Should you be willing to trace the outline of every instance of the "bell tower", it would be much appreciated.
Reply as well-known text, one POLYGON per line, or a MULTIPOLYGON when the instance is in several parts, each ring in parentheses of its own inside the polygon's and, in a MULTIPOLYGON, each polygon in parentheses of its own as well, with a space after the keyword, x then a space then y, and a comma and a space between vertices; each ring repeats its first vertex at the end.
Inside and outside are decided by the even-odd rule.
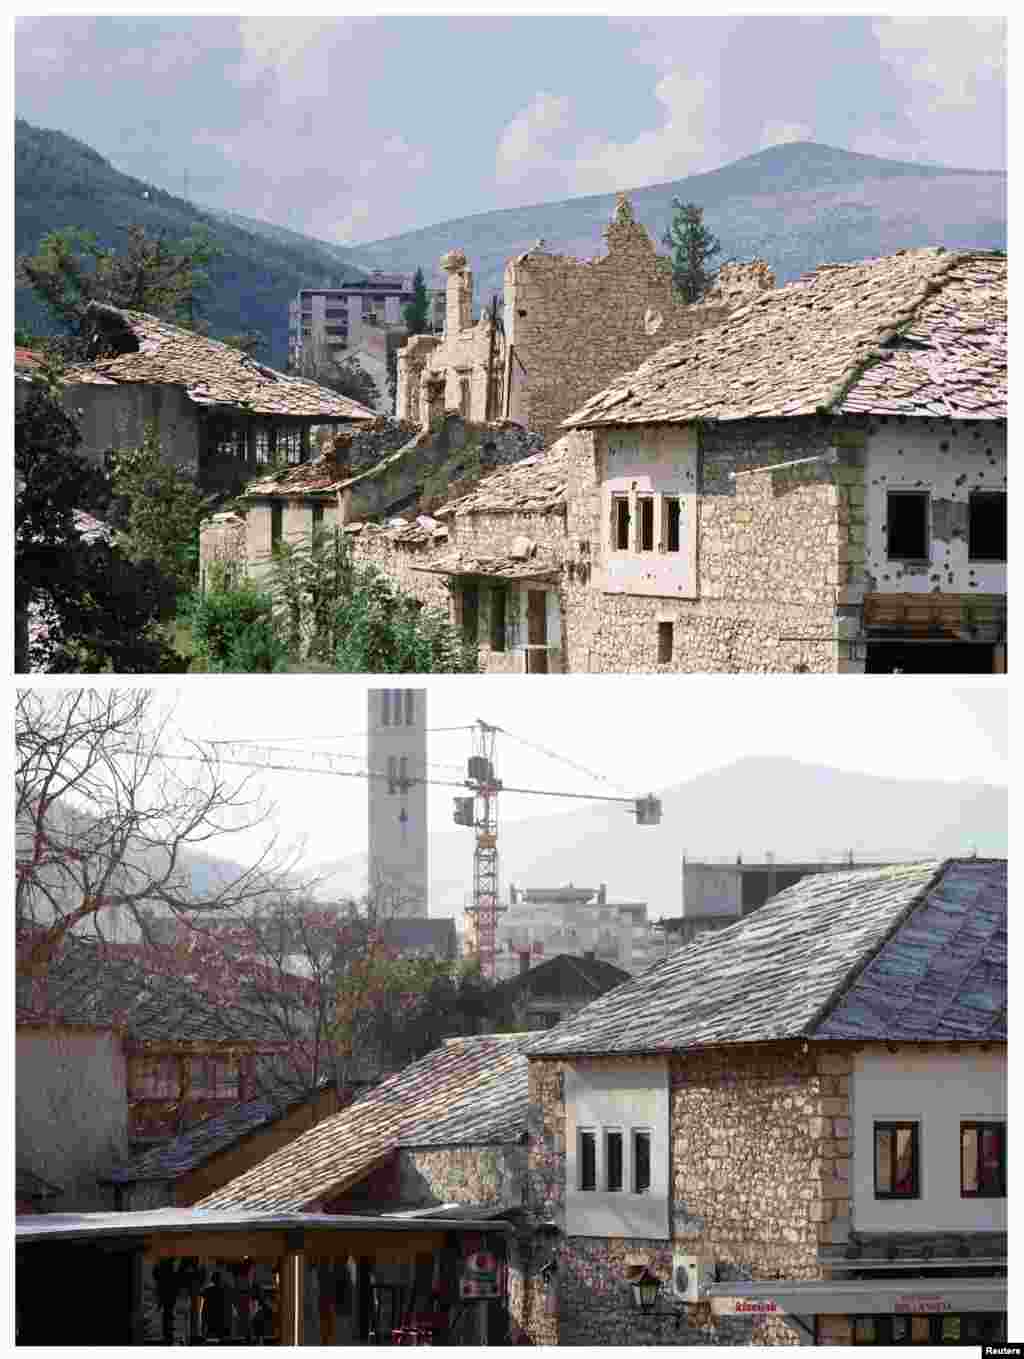
POLYGON ((426 752, 426 719, 427 693, 425 689, 372 689, 368 689, 368 847, 369 855, 368 888, 371 901, 382 917, 426 917, 428 913, 428 882, 426 752))

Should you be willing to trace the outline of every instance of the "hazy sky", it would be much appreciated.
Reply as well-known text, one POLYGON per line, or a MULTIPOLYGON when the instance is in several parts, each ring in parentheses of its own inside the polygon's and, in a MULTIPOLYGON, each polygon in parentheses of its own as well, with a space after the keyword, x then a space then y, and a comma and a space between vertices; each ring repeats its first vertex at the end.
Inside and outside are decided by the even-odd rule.
POLYGON ((187 170, 190 196, 200 205, 230 209, 339 243, 361 243, 468 214, 662 182, 705 171, 773 144, 809 139, 860 152, 966 168, 1006 168, 1005 21, 999 18, 849 17, 457 17, 31 17, 17 21, 15 112, 36 125, 62 130, 84 140, 124 171, 180 195, 187 170))
MULTIPOLYGON (((497 772, 505 784, 553 791, 636 795, 669 787, 748 755, 786 756, 806 762, 904 779, 974 780, 1008 784, 1007 693, 998 683, 951 685, 943 678, 839 680, 784 677, 574 677, 530 683, 521 677, 427 679, 430 778, 462 780, 472 738, 466 728, 477 718, 503 728, 496 751, 497 772), (522 744, 522 739, 554 752, 580 769, 557 761, 522 744)), ((359 676, 194 681, 176 692, 177 727, 192 738, 260 742, 287 747, 301 764, 304 751, 329 751, 354 756, 347 768, 366 770, 366 680, 359 676)), ((366 851, 366 781, 360 778, 262 773, 257 781, 278 805, 278 829, 283 843, 305 839, 309 865, 366 851)), ((577 801, 508 793, 502 796, 501 821, 560 814, 584 805, 577 801)), ((429 792, 428 821, 431 834, 451 829, 454 787, 438 785, 429 792)), ((233 837, 215 852, 236 859, 245 842, 233 837)))

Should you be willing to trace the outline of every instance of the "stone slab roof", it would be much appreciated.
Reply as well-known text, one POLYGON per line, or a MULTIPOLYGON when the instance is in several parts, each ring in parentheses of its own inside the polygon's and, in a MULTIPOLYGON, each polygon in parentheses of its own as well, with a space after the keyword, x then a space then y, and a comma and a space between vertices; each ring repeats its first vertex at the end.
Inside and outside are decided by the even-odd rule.
POLYGON ((834 413, 878 413, 972 419, 1007 418, 1007 261, 1004 255, 929 247, 854 263, 826 265, 782 289, 765 292, 729 315, 721 325, 669 345, 584 404, 563 423, 567 428, 800 416, 826 409, 834 413))
POLYGON ((515 976, 507 978, 497 986, 496 991, 503 996, 529 995, 535 998, 587 995, 595 998, 628 980, 631 976, 627 971, 601 959, 581 957, 560 954, 515 976))
POLYGON ((557 561, 542 554, 531 555, 525 558, 512 556, 508 553, 490 556, 465 552, 455 552, 430 563, 411 567, 411 569, 428 573, 461 576, 482 576, 512 580, 529 579, 543 579, 559 575, 560 567, 557 561))
POLYGON ((963 860, 891 866, 881 869, 809 876, 776 896, 745 920, 702 937, 604 996, 530 1044, 529 1055, 649 1053, 719 1045, 803 1038, 854 1038, 880 1040, 1006 1040, 1006 861, 963 860))
POLYGON ((377 1086, 348 1107, 316 1126, 201 1201, 199 1207, 212 1208, 248 1207, 292 1212, 336 1196, 355 1184, 403 1144, 417 1147, 517 1142, 526 1132, 527 1096, 527 1062, 523 1051, 531 1034, 455 1038, 377 1086))
POLYGON ((247 497, 328 494, 336 491, 344 480, 332 455, 322 454, 311 461, 294 465, 251 481, 243 493, 247 497))
POLYGON ((305 417, 329 421, 370 421, 376 418, 375 412, 316 383, 269 368, 232 347, 147 314, 93 302, 86 311, 86 320, 124 352, 66 370, 66 384, 146 383, 181 386, 196 404, 232 407, 256 415, 305 417))
POLYGON ((15 989, 17 1020, 22 1023, 47 1022, 122 1029, 133 1041, 212 1042, 272 1043, 281 1041, 281 1031, 267 1014, 233 1005, 227 1006, 207 996, 184 977, 156 974, 133 958, 117 956, 85 940, 72 939, 49 966, 44 977, 36 979, 18 978, 15 989))
POLYGON ((543 452, 532 455, 486 477, 469 493, 449 502, 435 513, 436 517, 481 513, 543 514, 559 510, 566 503, 569 476, 570 456, 568 440, 562 439, 543 452))
MULTIPOLYGON (((249 1135, 271 1125, 315 1096, 289 1097, 283 1094, 277 1097, 269 1095, 239 1103, 204 1120, 175 1137, 145 1150, 116 1166, 104 1178, 105 1183, 126 1184, 142 1181, 164 1181, 180 1178, 249 1135)), ((324 1079, 321 1089, 327 1085, 324 1079)))

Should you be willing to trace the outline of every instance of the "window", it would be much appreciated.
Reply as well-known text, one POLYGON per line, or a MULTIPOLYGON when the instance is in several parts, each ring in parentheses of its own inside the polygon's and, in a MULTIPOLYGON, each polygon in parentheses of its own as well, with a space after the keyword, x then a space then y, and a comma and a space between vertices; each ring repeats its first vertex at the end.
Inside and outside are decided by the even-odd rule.
POLYGON ((930 492, 918 492, 890 491, 887 498, 887 555, 890 560, 927 560, 929 556, 929 514, 930 492))
POLYGON ((650 1192, 651 1185, 651 1134, 649 1130, 634 1130, 632 1134, 633 1166, 633 1192, 639 1194, 650 1192))
POLYGON ((280 502, 272 503, 271 510, 271 546, 272 551, 280 545, 282 537, 283 515, 283 508, 280 502))
POLYGON ((628 496, 612 496, 612 545, 615 550, 628 551, 630 546, 629 538, 630 524, 630 512, 628 496))
POLYGON ((589 1191, 596 1190, 597 1185, 596 1166, 596 1133, 592 1130, 580 1130, 579 1135, 578 1163, 579 1171, 579 1188, 583 1191, 589 1191))
POLYGON ((638 531, 638 538, 637 549, 642 552, 650 552, 654 550, 654 496, 637 497, 638 531))
POLYGON ((266 465, 271 461, 272 453, 272 427, 267 425, 257 425, 254 432, 254 457, 257 465, 266 465))
POLYGON ((135 1098, 164 1099, 177 1099, 180 1093, 179 1084, 180 1077, 178 1061, 174 1055, 140 1060, 134 1067, 132 1083, 132 1094, 135 1098))
POLYGON ((1007 504, 1005 492, 987 492, 971 492, 969 499, 968 557, 970 561, 989 562, 1007 562, 1007 504))
POLYGON ((874 1123, 875 1160, 875 1198, 916 1198, 920 1196, 919 1175, 918 1124, 912 1122, 874 1123))
POLYGON ((507 590, 501 587, 493 587, 491 593, 490 640, 491 650, 498 652, 505 652, 506 645, 507 590))
POLYGON ((324 516, 324 505, 315 503, 312 507, 311 523, 312 521, 312 530, 314 534, 318 533, 323 528, 324 516))
POLYGON ((1004 1122, 960 1122, 961 1152, 961 1197, 1006 1197, 1006 1147, 1004 1122))
POLYGON ((279 426, 276 431, 276 450, 278 457, 290 464, 299 464, 302 460, 302 430, 298 427, 283 427, 279 426))
POLYGON ((391 692, 388 690, 382 690, 380 695, 381 699, 381 725, 386 726, 391 725, 391 692))
POLYGON ((901 1345, 922 1345, 926 1346, 995 1344, 1005 1342, 1006 1326, 1005 1314, 994 1313, 930 1314, 853 1316, 853 1344, 858 1345, 890 1346, 901 1345))
POLYGON ((388 757, 388 767, 387 771, 388 783, 388 790, 389 794, 396 794, 398 785, 398 761, 396 756, 392 755, 388 757))
POLYGON ((623 1190, 623 1135, 621 1130, 605 1130, 605 1167, 606 1189, 613 1192, 623 1190))
POLYGON ((215 449, 218 457, 246 460, 246 432, 243 426, 233 426, 225 426, 220 429, 216 438, 215 449))
POLYGON ((229 1059, 223 1058, 196 1057, 191 1059, 190 1074, 190 1086, 193 1094, 200 1097, 223 1099, 238 1099, 240 1091, 240 1077, 237 1065, 229 1059))
POLYGON ((671 662, 673 651, 673 636, 674 628, 672 622, 662 622, 658 625, 658 662, 662 664, 671 662))
POLYGON ((664 497, 662 504, 663 519, 662 532, 662 539, 665 552, 678 552, 680 548, 680 503, 677 497, 664 497))
POLYGON ((414 694, 412 690, 406 690, 404 696, 405 724, 410 726, 414 724, 414 694))
POLYGON ((478 640, 479 610, 479 588, 475 583, 463 585, 461 598, 462 616, 462 630, 465 641, 471 645, 475 645, 478 640))

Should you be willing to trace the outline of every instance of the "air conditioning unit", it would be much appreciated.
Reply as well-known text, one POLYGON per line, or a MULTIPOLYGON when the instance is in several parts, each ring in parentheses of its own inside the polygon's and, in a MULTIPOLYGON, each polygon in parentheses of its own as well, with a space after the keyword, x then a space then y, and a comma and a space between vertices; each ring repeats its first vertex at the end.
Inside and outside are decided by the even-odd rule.
POLYGON ((672 1286, 673 1295, 677 1300, 693 1303, 700 1301, 700 1283, 702 1275, 702 1262, 698 1256, 675 1253, 673 1259, 672 1286))

